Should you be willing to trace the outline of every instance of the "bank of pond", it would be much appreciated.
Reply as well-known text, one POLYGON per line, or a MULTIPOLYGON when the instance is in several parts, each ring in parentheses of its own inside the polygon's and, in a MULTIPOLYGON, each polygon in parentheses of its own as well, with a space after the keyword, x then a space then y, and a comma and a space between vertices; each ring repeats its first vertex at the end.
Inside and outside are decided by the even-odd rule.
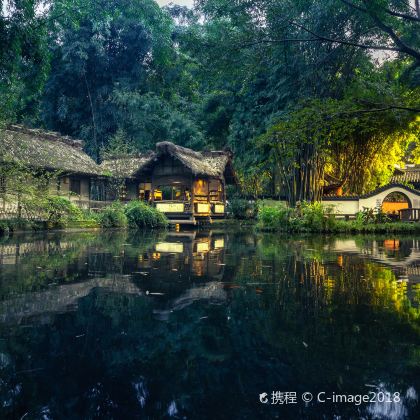
MULTIPOLYGON (((389 233, 420 232, 420 223, 416 222, 409 223, 394 219, 379 209, 366 209, 358 213, 351 219, 341 218, 334 213, 333 207, 320 203, 299 203, 293 208, 281 202, 259 200, 255 201, 242 199, 232 199, 228 204, 227 218, 216 221, 217 225, 246 225, 260 231, 304 233, 389 233)), ((133 200, 126 204, 117 201, 98 211, 94 211, 80 208, 66 198, 60 197, 48 197, 37 211, 38 217, 26 218, 17 218, 0 220, 0 235, 20 231, 66 229, 108 229, 113 228, 126 229, 164 229, 170 227, 170 221, 164 213, 143 201, 133 200)))
POLYGON ((90 210, 80 208, 70 201, 62 197, 48 197, 37 213, 43 217, 29 219, 17 218, 6 220, 0 220, 0 233, 7 233, 15 231, 30 230, 44 230, 70 228, 88 229, 129 228, 133 229, 150 228, 166 228, 169 223, 164 213, 142 201, 134 200, 126 204, 117 201, 97 212, 90 210))

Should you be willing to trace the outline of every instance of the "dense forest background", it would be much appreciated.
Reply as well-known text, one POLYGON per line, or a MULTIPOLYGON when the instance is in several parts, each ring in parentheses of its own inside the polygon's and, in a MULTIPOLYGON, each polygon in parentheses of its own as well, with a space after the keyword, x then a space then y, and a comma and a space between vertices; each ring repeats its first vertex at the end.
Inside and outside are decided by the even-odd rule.
POLYGON ((416 162, 419 156, 420 74, 420 8, 418 0, 196 0, 192 9, 175 5, 160 8, 154 0, 3 0, 0 24, 0 124, 18 123, 50 129, 85 140, 86 151, 98 161, 104 153, 127 153, 152 149, 157 141, 165 140, 196 149, 231 148, 235 154, 235 161, 244 194, 286 195, 291 203, 304 199, 317 200, 326 181, 339 183, 346 193, 363 193, 387 182, 395 164, 416 162))

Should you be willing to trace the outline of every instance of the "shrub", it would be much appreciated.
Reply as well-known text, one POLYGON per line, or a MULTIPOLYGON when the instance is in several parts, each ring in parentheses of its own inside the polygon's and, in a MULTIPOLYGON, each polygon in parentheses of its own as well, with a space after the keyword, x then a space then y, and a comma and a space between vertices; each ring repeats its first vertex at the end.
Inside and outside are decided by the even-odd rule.
POLYGON ((336 223, 331 207, 327 207, 319 203, 298 202, 295 208, 290 208, 284 205, 272 206, 264 206, 259 210, 258 217, 259 222, 258 227, 265 229, 274 230, 327 232, 334 230, 336 223))
POLYGON ((257 217, 258 213, 258 206, 257 202, 234 196, 228 202, 227 210, 234 218, 239 219, 253 219, 257 217))
POLYGON ((301 222, 306 229, 312 231, 329 231, 333 229, 335 222, 335 218, 332 212, 332 207, 328 207, 319 202, 312 203, 306 202, 302 202, 301 206, 301 214, 299 214, 299 210, 298 205, 296 209, 297 215, 301 217, 301 222))
POLYGON ((6 235, 17 230, 34 230, 42 228, 42 224, 39 223, 17 218, 13 218, 15 219, 0 220, 0 235, 6 235))
POLYGON ((284 229, 290 226, 290 222, 292 217, 293 211, 292 209, 283 205, 273 207, 271 206, 264 206, 259 209, 258 215, 258 219, 259 225, 265 228, 272 230, 279 230, 284 229))
POLYGON ((57 196, 50 196, 45 200, 44 209, 43 209, 46 214, 48 223, 56 227, 56 226, 65 227, 69 221, 83 220, 83 214, 82 210, 73 203, 67 199, 63 197, 57 196))
POLYGON ((168 225, 168 221, 165 215, 154 207, 152 207, 146 203, 139 201, 135 200, 128 203, 125 207, 124 211, 128 221, 128 225, 132 228, 141 228, 145 227, 154 228, 165 227, 168 225))
POLYGON ((8 221, 4 220, 0 220, 0 234, 8 234, 10 231, 10 227, 8 221))
POLYGON ((107 207, 106 207, 98 214, 97 219, 99 223, 102 228, 123 228, 127 226, 128 222, 126 214, 124 212, 124 206, 119 202, 117 202, 107 207))
POLYGON ((335 219, 332 207, 325 206, 320 203, 310 203, 304 202, 297 204, 296 208, 289 208, 283 205, 271 206, 264 206, 259 210, 257 227, 261 229, 285 231, 306 232, 337 232, 360 233, 386 233, 409 232, 420 232, 420 223, 406 223, 398 221, 393 221, 384 213, 379 209, 366 209, 362 212, 357 213, 355 220, 348 221, 335 219))
POLYGON ((371 208, 364 208, 362 212, 358 212, 356 219, 362 222, 363 223, 386 223, 391 222, 391 218, 385 213, 383 212, 381 208, 369 209, 371 208))

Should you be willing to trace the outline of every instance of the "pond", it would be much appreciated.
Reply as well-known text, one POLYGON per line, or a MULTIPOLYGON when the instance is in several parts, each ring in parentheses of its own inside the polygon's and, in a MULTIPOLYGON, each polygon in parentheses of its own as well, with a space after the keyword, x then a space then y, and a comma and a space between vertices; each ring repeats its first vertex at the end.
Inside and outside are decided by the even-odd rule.
POLYGON ((330 237, 318 236, 302 237, 256 234, 250 231, 213 229, 204 231, 141 233, 118 231, 99 233, 49 233, 0 239, 0 417, 33 419, 72 418, 184 418, 188 419, 333 418, 419 418, 420 366, 420 237, 330 237))

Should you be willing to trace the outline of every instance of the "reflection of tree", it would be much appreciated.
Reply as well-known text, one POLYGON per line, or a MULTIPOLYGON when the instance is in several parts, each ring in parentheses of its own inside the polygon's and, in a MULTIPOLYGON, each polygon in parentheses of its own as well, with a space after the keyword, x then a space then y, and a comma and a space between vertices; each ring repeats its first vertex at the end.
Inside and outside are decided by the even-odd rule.
POLYGON ((138 255, 151 247, 159 233, 146 232, 111 231, 98 233, 57 233, 7 238, 3 239, 0 243, 0 260, 3 264, 0 271, 0 298, 3 299, 9 296, 30 291, 44 290, 52 285, 82 281, 94 276, 123 272, 124 259, 135 259, 138 255))
MULTIPOLYGON (((419 321, 419 309, 412 306, 405 293, 404 286, 397 282, 395 275, 390 269, 361 259, 345 257, 340 265, 331 263, 331 257, 326 255, 324 264, 321 250, 326 241, 322 240, 317 248, 305 241, 279 240, 277 248, 270 240, 266 249, 264 242, 260 242, 260 253, 272 259, 268 271, 258 267, 257 260, 244 261, 240 270, 241 278, 236 280, 238 284, 248 285, 247 290, 254 291, 254 297, 259 296, 258 303, 250 304, 248 295, 239 294, 232 302, 231 312, 239 312, 242 307, 247 307, 247 334, 257 334, 262 345, 276 348, 276 354, 285 354, 291 366, 296 367, 296 382, 307 388, 335 391, 360 392, 365 383, 376 383, 379 378, 399 377, 403 368, 395 361, 404 360, 403 366, 419 366, 420 356, 412 344, 417 342, 420 334, 419 321), (262 288, 261 294, 257 288, 262 288)), ((404 385, 406 389, 410 386, 409 382, 404 385)), ((342 406, 339 413, 343 415, 342 406)))
MULTIPOLYGON (((162 255, 148 267, 148 275, 137 273, 132 284, 134 292, 98 287, 79 299, 77 310, 55 315, 49 324, 34 321, 28 329, 17 326, 0 327, 0 339, 1 368, 0 399, 11 403, 2 409, 5 416, 22 417, 28 410, 31 417, 41 417, 41 410, 48 408, 51 417, 126 417, 159 418, 167 416, 168 407, 175 402, 180 418, 218 418, 222 410, 225 418, 266 418, 278 415, 278 407, 260 406, 257 401, 259 393, 271 390, 364 392, 366 384, 386 383, 389 390, 398 391, 419 386, 418 310, 410 304, 391 270, 356 256, 329 252, 330 238, 284 238, 266 235, 256 237, 250 234, 230 233, 224 261, 227 265, 221 282, 192 276, 191 263, 180 257, 178 266, 171 266, 162 255), (156 320, 162 301, 173 304, 164 322, 156 320), (137 291, 154 290, 153 286, 165 291, 165 296, 140 295, 137 291), (179 269, 164 277, 163 272, 169 267, 179 269), (213 286, 217 292, 217 296, 208 292, 213 286)), ((163 240, 147 233, 132 237, 125 233, 94 235, 83 252, 88 255, 89 266, 119 274, 129 273, 145 255, 152 258, 154 241, 163 240), (91 261, 103 254, 105 260, 91 261)), ((358 411, 352 406, 313 405, 306 409, 300 405, 282 408, 282 418, 331 418, 338 414, 345 418, 366 415, 363 407, 358 411)))

